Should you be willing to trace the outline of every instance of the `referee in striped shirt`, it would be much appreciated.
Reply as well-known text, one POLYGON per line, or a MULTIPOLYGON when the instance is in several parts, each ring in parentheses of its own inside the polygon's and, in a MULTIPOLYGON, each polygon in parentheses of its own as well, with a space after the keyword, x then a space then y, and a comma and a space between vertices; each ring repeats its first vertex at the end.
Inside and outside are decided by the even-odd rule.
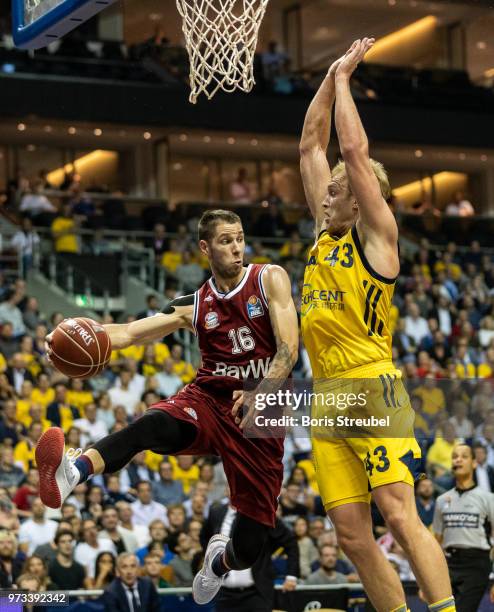
POLYGON ((459 444, 453 449, 452 460, 452 469, 455 476, 455 487, 438 497, 432 526, 437 539, 441 542, 446 555, 455 599, 457 612, 475 612, 487 588, 492 565, 490 557, 492 528, 494 524, 494 494, 484 491, 474 483, 474 473, 476 464, 472 448, 465 444, 459 444))

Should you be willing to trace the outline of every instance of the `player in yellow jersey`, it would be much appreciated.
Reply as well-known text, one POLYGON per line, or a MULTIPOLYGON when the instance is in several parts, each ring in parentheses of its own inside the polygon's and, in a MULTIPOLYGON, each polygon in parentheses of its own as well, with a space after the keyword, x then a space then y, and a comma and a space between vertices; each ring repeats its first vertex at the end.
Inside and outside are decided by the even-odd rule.
POLYGON ((363 436, 342 438, 321 435, 321 428, 313 429, 313 448, 317 479, 325 508, 336 529, 339 543, 354 565, 377 612, 406 611, 405 595, 397 575, 373 539, 369 502, 372 496, 395 538, 405 551, 431 611, 450 612, 455 609, 445 558, 440 548, 417 515, 413 483, 421 452, 413 435, 413 413, 398 370, 392 364, 389 317, 395 281, 399 273, 398 230, 395 220, 385 200, 391 194, 384 167, 369 157, 368 141, 350 91, 350 76, 374 43, 373 39, 364 38, 355 42, 345 55, 332 65, 307 112, 300 145, 301 171, 307 200, 316 224, 316 241, 309 254, 304 281, 301 312, 302 335, 312 365, 315 389, 328 384, 343 384, 349 389, 367 379, 375 396, 373 407, 392 415, 401 414, 406 430, 387 438, 381 430, 369 429, 363 436), (329 139, 333 103, 338 137, 343 160, 331 172, 326 155, 329 139), (378 401, 375 390, 380 388, 378 401))

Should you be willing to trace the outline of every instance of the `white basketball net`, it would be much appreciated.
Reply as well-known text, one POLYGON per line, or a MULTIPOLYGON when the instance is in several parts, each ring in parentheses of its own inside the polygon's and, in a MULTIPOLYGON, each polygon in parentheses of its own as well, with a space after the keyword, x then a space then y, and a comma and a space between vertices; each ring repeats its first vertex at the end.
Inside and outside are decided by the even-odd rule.
POLYGON ((229 93, 237 89, 247 92, 254 86, 253 61, 260 26, 269 0, 176 0, 178 10, 183 19, 183 30, 190 62, 190 83, 191 87, 190 102, 195 103, 199 94, 204 93, 210 100, 220 88, 229 93))

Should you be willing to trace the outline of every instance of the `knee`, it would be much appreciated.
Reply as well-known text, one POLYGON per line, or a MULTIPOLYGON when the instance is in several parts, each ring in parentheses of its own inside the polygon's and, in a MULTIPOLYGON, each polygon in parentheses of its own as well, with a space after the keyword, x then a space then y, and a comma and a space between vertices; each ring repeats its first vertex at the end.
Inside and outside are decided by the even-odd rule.
MULTIPOLYGON (((357 532, 354 528, 349 525, 341 525, 336 528, 337 544, 350 559, 355 559, 365 548, 365 536, 357 532)), ((369 540, 374 541, 372 537, 369 540)))
POLYGON ((384 513, 384 519, 394 537, 399 541, 401 545, 405 548, 414 541, 416 531, 420 526, 419 521, 415 520, 416 517, 408 515, 402 510, 398 509, 384 513))

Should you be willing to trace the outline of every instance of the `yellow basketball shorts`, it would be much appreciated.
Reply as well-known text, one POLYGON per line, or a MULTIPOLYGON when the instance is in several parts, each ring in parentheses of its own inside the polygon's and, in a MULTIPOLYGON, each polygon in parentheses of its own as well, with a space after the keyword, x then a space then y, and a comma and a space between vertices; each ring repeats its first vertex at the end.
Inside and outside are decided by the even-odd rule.
MULTIPOLYGON (((393 483, 404 482, 412 486, 419 475, 421 451, 413 432, 414 413, 407 393, 399 374, 396 370, 389 371, 367 381, 342 381, 353 390, 363 384, 371 389, 370 395, 372 399, 367 416, 371 413, 380 416, 390 414, 398 424, 389 438, 385 427, 366 428, 357 436, 323 435, 321 428, 312 428, 313 459, 320 493, 326 511, 343 504, 359 502, 370 503, 372 490, 380 486, 393 483)), ((366 372, 359 371, 359 377, 365 378, 366 372)), ((375 376, 375 371, 366 375, 375 376)), ((360 414, 366 410, 357 410, 360 414)))

